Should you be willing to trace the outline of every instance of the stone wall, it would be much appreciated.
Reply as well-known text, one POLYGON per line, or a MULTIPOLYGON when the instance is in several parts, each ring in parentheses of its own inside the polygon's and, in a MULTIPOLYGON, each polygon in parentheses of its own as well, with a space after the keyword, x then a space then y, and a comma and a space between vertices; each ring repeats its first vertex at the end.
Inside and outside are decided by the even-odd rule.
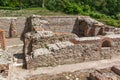
MULTIPOLYGON (((73 27, 75 22, 75 19, 78 17, 76 16, 42 16, 41 18, 49 22, 49 25, 45 26, 42 27, 48 30, 50 30, 56 32, 72 32, 73 27)), ((23 32, 25 27, 27 23, 26 24, 27 21, 25 17, 1 17, 0 20, 0 28, 6 31, 6 37, 9 37, 9 32, 11 20, 15 20, 16 24, 17 34, 18 32, 18 37, 20 37, 23 32)), ((28 28, 31 26, 27 26, 28 28)))
POLYGON ((11 20, 15 20, 16 24, 16 28, 18 33, 18 38, 20 36, 23 31, 25 26, 26 18, 22 17, 1 17, 0 20, 0 28, 4 30, 5 30, 6 33, 6 37, 9 37, 9 32, 11 20))
POLYGON ((49 29, 55 32, 72 32, 75 22, 75 21, 77 17, 78 16, 57 16, 55 17, 51 16, 47 16, 45 17, 41 17, 43 18, 49 22, 49 28, 44 27, 45 29, 49 29))
POLYGON ((81 16, 77 18, 75 24, 73 31, 73 33, 77 34, 79 37, 85 37, 92 36, 103 35, 105 31, 104 32, 105 25, 103 23, 99 22, 98 21, 87 16, 82 16, 84 17, 81 16))
POLYGON ((29 61, 28 60, 27 67, 28 69, 31 68, 43 67, 54 66, 67 64, 78 63, 88 61, 100 60, 101 59, 100 55, 100 51, 96 49, 98 49, 100 48, 95 45, 97 44, 98 45, 100 44, 96 42, 96 44, 95 43, 91 43, 86 45, 85 43, 72 46, 69 46, 65 48, 62 48, 58 50, 53 51, 53 52, 48 54, 40 55, 29 61))
MULTIPOLYGON (((40 41, 34 44, 32 42, 33 46, 33 50, 31 54, 29 54, 30 57, 28 61, 27 62, 27 67, 28 69, 31 68, 43 67, 54 66, 68 64, 79 63, 88 61, 92 61, 106 59, 112 59, 110 58, 115 57, 119 55, 120 55, 120 37, 119 33, 118 35, 108 35, 101 37, 84 37, 80 38, 76 37, 75 39, 75 37, 71 39, 70 38, 65 41, 60 42, 56 41, 55 43, 53 40, 52 44, 48 42, 45 46, 44 48, 43 46, 43 42, 40 41), (38 43, 40 47, 36 47, 33 45, 38 45, 38 43), (104 42, 104 46, 103 44, 104 42), (40 46, 41 44, 42 46, 40 46)), ((46 38, 46 40, 50 40, 50 38, 46 38)), ((56 39, 55 36, 52 40, 56 39)), ((43 41, 45 40, 44 38, 43 41)))

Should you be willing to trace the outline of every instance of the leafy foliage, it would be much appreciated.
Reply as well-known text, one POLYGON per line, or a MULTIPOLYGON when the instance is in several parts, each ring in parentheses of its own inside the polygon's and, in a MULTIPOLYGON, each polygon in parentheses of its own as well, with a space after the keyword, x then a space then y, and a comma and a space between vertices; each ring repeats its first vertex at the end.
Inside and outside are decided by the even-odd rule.
MULTIPOLYGON (((120 22, 119 24, 120 18, 120 0, 0 0, 0 6, 2 7, 10 7, 14 8, 13 7, 18 9, 18 7, 26 8, 33 7, 42 7, 43 2, 44 3, 46 8, 52 11, 61 12, 63 12, 67 14, 71 14, 84 15, 90 16, 97 19, 101 19, 102 20, 108 24, 115 26, 120 26, 120 22)), ((8 9, 10 8, 6 8, 8 9)))

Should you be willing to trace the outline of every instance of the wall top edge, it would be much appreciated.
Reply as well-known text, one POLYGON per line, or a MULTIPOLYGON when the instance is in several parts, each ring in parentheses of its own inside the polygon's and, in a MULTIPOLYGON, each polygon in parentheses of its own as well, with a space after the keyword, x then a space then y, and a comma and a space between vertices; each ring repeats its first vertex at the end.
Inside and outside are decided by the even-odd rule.
POLYGON ((25 17, 0 17, 0 19, 16 19, 23 18, 27 18, 25 17))
MULTIPOLYGON (((41 18, 43 17, 46 18, 48 17, 51 18, 49 17, 54 18, 71 18, 84 17, 90 17, 88 16, 41 16, 41 18)), ((0 17, 0 19, 13 19, 24 18, 28 18, 26 17, 0 17)))

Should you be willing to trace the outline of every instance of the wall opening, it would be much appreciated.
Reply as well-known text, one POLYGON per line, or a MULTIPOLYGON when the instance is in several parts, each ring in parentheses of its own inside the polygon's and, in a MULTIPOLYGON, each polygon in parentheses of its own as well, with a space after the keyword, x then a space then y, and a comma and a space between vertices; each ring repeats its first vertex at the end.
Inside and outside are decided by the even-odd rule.
POLYGON ((107 40, 102 43, 102 47, 111 47, 112 46, 110 41, 107 40))

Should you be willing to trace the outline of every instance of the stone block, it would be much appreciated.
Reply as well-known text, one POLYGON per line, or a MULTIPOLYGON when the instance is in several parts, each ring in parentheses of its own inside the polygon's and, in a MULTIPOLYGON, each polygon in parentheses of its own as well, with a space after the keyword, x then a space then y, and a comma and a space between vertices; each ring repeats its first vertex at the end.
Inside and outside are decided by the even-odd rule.
POLYGON ((111 68, 111 70, 120 76, 120 67, 114 66, 111 68))
POLYGON ((98 72, 100 71, 96 71, 92 73, 90 73, 90 79, 93 80, 117 80, 117 78, 115 76, 114 78, 111 76, 107 76, 102 73, 98 72))
POLYGON ((42 55, 46 55, 51 53, 48 49, 44 48, 39 48, 41 49, 37 49, 32 52, 33 56, 36 57, 42 55))

